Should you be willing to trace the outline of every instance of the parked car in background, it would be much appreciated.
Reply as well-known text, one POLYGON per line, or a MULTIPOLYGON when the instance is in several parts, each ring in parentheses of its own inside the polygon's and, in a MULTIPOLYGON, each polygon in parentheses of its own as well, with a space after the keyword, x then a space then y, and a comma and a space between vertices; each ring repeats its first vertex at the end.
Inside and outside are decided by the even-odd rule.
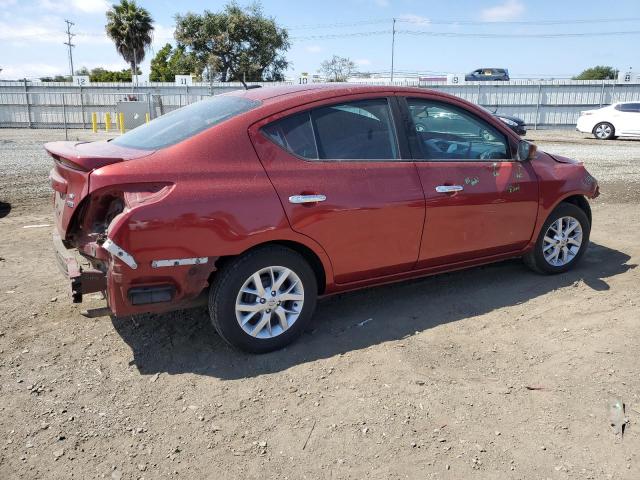
POLYGON ((576 265, 587 249, 592 215, 587 198, 598 196, 598 184, 578 161, 541 152, 483 109, 454 96, 426 89, 335 84, 262 88, 220 95, 183 107, 109 141, 48 143, 45 147, 55 162, 49 178, 54 191, 55 247, 77 303, 88 293, 105 291, 109 313, 119 316, 184 308, 206 297, 212 324, 226 342, 250 352, 266 352, 286 346, 308 326, 318 297, 521 256, 534 271, 547 274, 563 273, 576 265), (81 268, 78 253, 90 266, 81 268))
POLYGON ((525 121, 518 117, 507 115, 494 113, 493 115, 504 123, 517 134, 520 136, 525 136, 527 131, 525 121))
POLYGON ((466 81, 509 81, 510 79, 509 74, 507 69, 499 68, 480 68, 466 75, 465 78, 466 81))
POLYGON ((613 139, 620 136, 633 137, 640 137, 640 102, 620 102, 602 108, 584 111, 582 111, 578 120, 576 128, 580 132, 593 134, 597 139, 604 140, 613 139))
POLYGON ((520 136, 525 136, 527 131, 526 128, 526 122, 521 118, 500 113, 497 113, 497 107, 492 110, 488 108, 482 107, 494 116, 500 120, 504 123, 517 134, 520 136))

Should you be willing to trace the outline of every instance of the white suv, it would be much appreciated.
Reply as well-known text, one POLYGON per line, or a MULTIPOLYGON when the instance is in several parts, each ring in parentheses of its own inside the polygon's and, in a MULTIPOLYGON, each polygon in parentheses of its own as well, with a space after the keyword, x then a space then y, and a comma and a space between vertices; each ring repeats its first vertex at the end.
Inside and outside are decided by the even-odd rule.
POLYGON ((577 123, 576 129, 581 132, 586 133, 591 133, 598 139, 605 140, 615 138, 619 136, 640 137, 640 102, 620 102, 609 106, 598 109, 582 111, 577 123))

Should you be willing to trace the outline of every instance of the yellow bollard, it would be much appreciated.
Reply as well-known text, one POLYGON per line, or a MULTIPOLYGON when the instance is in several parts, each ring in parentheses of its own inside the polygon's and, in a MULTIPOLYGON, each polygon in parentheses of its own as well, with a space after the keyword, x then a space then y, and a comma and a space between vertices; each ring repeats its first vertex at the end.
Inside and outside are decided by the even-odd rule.
POLYGON ((120 131, 122 134, 125 133, 124 114, 125 113, 121 112, 117 115, 119 115, 119 123, 120 131))
POLYGON ((96 112, 92 112, 91 117, 92 125, 92 129, 93 133, 97 133, 97 114, 96 112))
POLYGON ((150 114, 147 112, 145 115, 145 123, 149 123, 150 121, 150 114))
POLYGON ((106 114, 105 112, 105 131, 108 132, 110 131, 111 125, 111 115, 108 111, 106 114))

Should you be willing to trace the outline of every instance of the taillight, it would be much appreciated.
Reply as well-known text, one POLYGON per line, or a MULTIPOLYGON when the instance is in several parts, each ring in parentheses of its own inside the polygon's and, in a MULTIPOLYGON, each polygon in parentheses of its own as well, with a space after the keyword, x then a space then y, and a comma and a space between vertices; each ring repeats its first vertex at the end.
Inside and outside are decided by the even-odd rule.
POLYGON ((92 233, 103 234, 108 230, 110 224, 122 213, 142 205, 150 204, 160 200, 170 193, 174 184, 166 182, 157 182, 153 183, 143 183, 116 185, 92 192, 83 202, 81 207, 76 214, 76 226, 73 230, 73 234, 79 236, 92 233))
POLYGON ((173 184, 163 183, 159 183, 155 184, 140 184, 128 185, 123 187, 123 195, 125 203, 128 208, 133 208, 139 205, 153 203, 165 197, 171 190, 173 184))

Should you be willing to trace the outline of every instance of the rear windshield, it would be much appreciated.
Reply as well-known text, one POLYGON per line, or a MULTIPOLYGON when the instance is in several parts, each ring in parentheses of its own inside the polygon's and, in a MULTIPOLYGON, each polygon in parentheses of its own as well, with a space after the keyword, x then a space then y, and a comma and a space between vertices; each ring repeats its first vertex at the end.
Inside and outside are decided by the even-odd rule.
POLYGON ((176 144, 198 133, 258 106, 261 102, 236 96, 221 95, 197 102, 170 112, 155 119, 149 123, 138 127, 112 140, 114 144, 126 147, 149 150, 154 150, 176 144))

